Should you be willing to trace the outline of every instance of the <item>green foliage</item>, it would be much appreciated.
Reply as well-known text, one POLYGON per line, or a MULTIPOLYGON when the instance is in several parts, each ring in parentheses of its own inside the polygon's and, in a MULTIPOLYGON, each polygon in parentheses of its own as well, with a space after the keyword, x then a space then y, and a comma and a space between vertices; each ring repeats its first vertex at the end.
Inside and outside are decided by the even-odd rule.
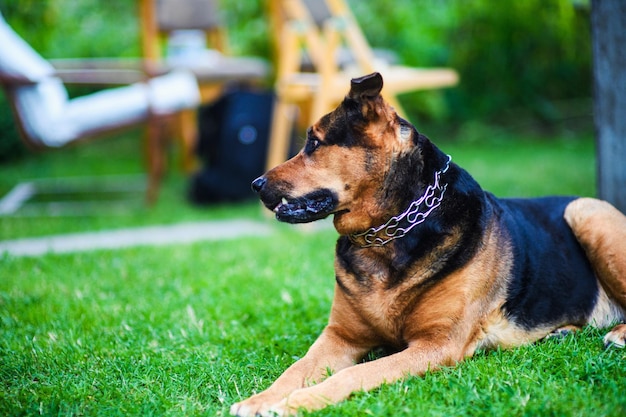
POLYGON ((51 0, 0 0, 0 11, 4 18, 15 31, 27 40, 32 47, 39 51, 45 50, 48 40, 47 32, 57 23, 49 11, 51 0))
POLYGON ((492 117, 507 109, 516 108, 531 109, 536 116, 549 121, 559 116, 552 101, 591 96, 591 48, 588 10, 576 7, 570 0, 536 0, 499 2, 485 1, 457 2, 453 8, 457 27, 448 32, 446 38, 451 46, 450 65, 460 70, 461 82, 458 88, 451 91, 450 98, 456 116, 463 119, 492 117))
POLYGON ((230 1, 226 0, 220 0, 221 12, 228 36, 231 52, 236 55, 249 55, 271 59, 271 40, 266 12, 265 1, 251 0, 230 1))
POLYGON ((407 0, 364 2, 352 0, 350 4, 370 43, 376 46, 394 49, 406 65, 429 67, 445 66, 455 68, 460 73, 460 85, 450 89, 407 94, 402 100, 411 115, 440 121, 449 120, 459 123, 478 118, 491 121, 498 120, 504 111, 519 109, 530 110, 533 116, 551 122, 561 117, 554 101, 591 96, 591 53, 588 9, 584 1, 560 0, 497 1, 483 0, 470 1, 458 0, 431 1, 427 0, 407 0))
POLYGON ((139 31, 137 2, 124 0, 109 0, 105 1, 89 0, 0 0, 0 10, 13 29, 19 34, 37 51, 46 58, 104 57, 139 56, 139 31))
POLYGON ((1 90, 0 92, 0 163, 7 160, 19 157, 25 154, 26 148, 20 140, 10 107, 4 94, 1 90))

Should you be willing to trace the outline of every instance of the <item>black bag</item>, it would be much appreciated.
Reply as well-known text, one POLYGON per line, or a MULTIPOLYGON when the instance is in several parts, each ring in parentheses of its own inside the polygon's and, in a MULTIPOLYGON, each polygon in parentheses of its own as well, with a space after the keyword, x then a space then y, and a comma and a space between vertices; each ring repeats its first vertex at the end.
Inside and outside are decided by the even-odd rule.
POLYGON ((249 186, 253 180, 264 173, 274 99, 274 95, 268 92, 236 91, 225 94, 213 104, 199 108, 199 137, 197 153, 204 167, 192 177, 189 195, 190 200, 195 203, 204 204, 226 201, 237 201, 255 197, 249 186))

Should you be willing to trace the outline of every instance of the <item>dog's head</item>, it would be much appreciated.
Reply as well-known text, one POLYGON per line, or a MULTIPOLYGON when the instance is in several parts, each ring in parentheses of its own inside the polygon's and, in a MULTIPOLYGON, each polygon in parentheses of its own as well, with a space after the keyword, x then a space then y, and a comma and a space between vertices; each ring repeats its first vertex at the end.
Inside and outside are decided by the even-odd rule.
POLYGON ((408 122, 400 117, 392 107, 384 101, 380 93, 384 84, 381 74, 375 73, 351 81, 350 91, 341 104, 308 129, 305 147, 293 158, 267 172, 252 183, 253 189, 258 192, 265 206, 274 212, 278 220, 293 223, 302 223, 322 219, 334 213, 334 224, 340 234, 354 233, 385 221, 407 205, 432 181, 432 172, 445 162, 445 155, 437 158, 433 145, 408 122))

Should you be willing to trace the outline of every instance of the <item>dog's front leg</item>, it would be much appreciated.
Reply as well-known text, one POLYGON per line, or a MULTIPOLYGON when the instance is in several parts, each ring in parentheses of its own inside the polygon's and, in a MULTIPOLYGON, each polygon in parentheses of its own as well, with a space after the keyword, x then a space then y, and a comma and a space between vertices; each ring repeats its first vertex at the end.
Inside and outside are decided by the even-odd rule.
POLYGON ((438 346, 427 344, 413 345, 398 353, 369 362, 360 364, 344 369, 316 385, 296 390, 278 404, 270 408, 274 413, 281 416, 294 415, 299 409, 311 411, 337 403, 349 397, 351 393, 362 390, 367 391, 387 383, 391 383, 411 375, 421 375, 429 370, 433 370, 456 361, 456 354, 451 355, 449 350, 438 346))
POLYGON ((327 327, 312 346, 304 357, 293 364, 266 390, 232 406, 230 410, 230 414, 242 417, 261 415, 273 415, 271 408, 279 403, 294 391, 318 382, 327 377, 329 371, 335 372, 350 366, 367 353, 370 347, 356 347, 348 343, 334 332, 331 327, 327 327))

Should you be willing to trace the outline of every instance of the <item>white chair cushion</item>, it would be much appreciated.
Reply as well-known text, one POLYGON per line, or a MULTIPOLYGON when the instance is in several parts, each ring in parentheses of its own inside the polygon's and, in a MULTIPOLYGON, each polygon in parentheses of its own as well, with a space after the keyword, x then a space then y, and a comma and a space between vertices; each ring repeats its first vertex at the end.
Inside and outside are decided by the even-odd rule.
POLYGON ((185 70, 177 70, 162 76, 152 78, 148 81, 151 111, 155 114, 169 114, 177 112, 184 109, 189 109, 197 107, 200 103, 200 93, 197 80, 192 72, 185 70))
POLYGON ((195 108, 200 102, 200 94, 196 79, 191 72, 181 70, 151 79, 145 83, 138 83, 123 87, 105 90, 68 101, 68 95, 61 80, 54 76, 54 68, 40 56, 22 39, 11 29, 0 13, 0 74, 3 78, 16 81, 19 85, 12 90, 15 98, 16 109, 24 127, 25 132, 31 140, 45 146, 60 147, 70 142, 92 134, 125 126, 146 120, 151 114, 158 115, 172 114, 183 109, 195 108))
POLYGON ((184 109, 189 109, 198 106, 200 102, 200 96, 197 82, 191 73, 185 72, 176 72, 153 78, 145 83, 138 83, 123 87, 105 90, 90 95, 72 99, 68 104, 63 122, 74 127, 79 136, 83 136, 100 131, 136 123, 146 119, 151 115, 169 115, 184 109))
POLYGON ((108 89, 99 92, 69 100, 60 80, 56 78, 50 78, 36 85, 22 86, 15 91, 17 109, 27 133, 31 139, 49 147, 60 147, 72 141, 101 132, 126 126, 147 120, 150 115, 163 115, 172 114, 181 110, 194 108, 201 102, 198 86, 194 76, 187 72, 174 72, 150 80, 145 83, 138 83, 123 87, 108 89))
POLYGON ((59 122, 63 119, 68 97, 61 80, 57 78, 49 78, 39 83, 22 86, 14 90, 15 104, 16 108, 26 134, 31 140, 42 145, 51 146, 61 146, 77 135, 74 128, 66 123, 59 122))

